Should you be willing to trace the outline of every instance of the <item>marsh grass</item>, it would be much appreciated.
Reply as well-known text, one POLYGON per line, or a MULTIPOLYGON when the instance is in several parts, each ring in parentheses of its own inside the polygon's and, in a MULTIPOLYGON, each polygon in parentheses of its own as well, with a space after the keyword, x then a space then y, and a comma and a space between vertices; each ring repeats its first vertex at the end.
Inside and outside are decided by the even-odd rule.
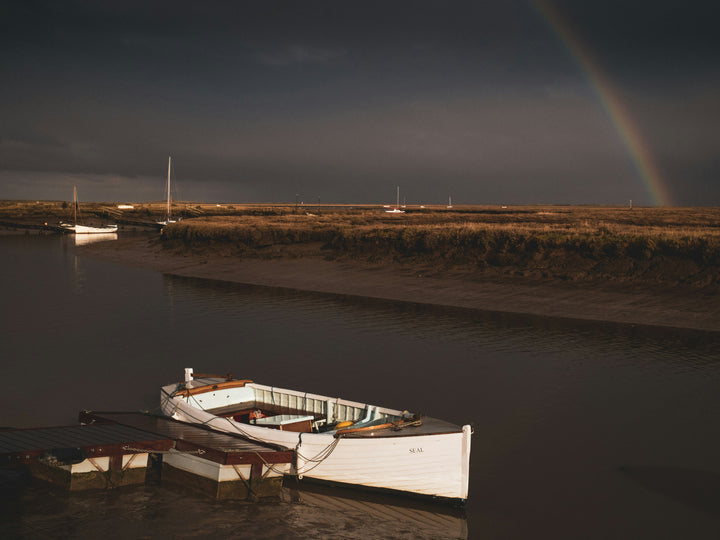
POLYGON ((176 249, 214 250, 233 255, 260 257, 276 257, 320 254, 326 258, 380 263, 387 262, 428 266, 440 269, 462 268, 471 270, 479 277, 513 276, 580 281, 595 280, 673 284, 716 287, 720 285, 720 230, 717 209, 701 208, 522 207, 507 209, 477 207, 454 211, 420 209, 401 215, 389 215, 378 209, 309 210, 293 208, 260 215, 248 212, 221 216, 208 216, 185 220, 166 228, 163 235, 165 244, 176 249))
MULTIPOLYGON (((173 212, 184 219, 165 228, 162 237, 164 247, 176 251, 246 257, 288 257, 315 256, 360 263, 395 263, 438 271, 459 270, 480 279, 516 277, 559 280, 646 283, 720 288, 720 208, 644 208, 573 206, 525 206, 504 208, 495 206, 429 207, 408 207, 405 215, 386 214, 380 206, 220 205, 182 203, 173 212)), ((72 215, 72 203, 59 201, 0 201, 0 223, 39 223, 66 220, 72 215)), ((153 220, 162 217, 165 205, 160 202, 136 204, 133 209, 120 211, 114 203, 79 203, 83 214, 120 220, 153 220)))

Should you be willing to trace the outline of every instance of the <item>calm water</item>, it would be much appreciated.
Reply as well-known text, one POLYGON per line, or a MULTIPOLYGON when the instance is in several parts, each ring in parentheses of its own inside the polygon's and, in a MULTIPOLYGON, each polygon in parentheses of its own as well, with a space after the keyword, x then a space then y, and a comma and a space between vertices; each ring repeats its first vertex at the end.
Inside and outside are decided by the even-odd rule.
POLYGON ((349 491, 284 488, 281 499, 255 504, 213 502, 153 485, 110 492, 66 495, 7 472, 1 475, 3 531, 20 538, 195 538, 213 533, 228 538, 717 538, 720 533, 720 393, 720 339, 712 334, 473 312, 275 290, 164 276, 155 272, 98 261, 79 254, 71 237, 0 237, 0 294, 3 324, 0 331, 3 389, 0 399, 0 426, 24 427, 75 424, 79 410, 142 410, 158 407, 159 386, 182 379, 183 368, 225 373, 266 383, 425 413, 459 423, 474 423, 469 502, 463 512, 349 491))

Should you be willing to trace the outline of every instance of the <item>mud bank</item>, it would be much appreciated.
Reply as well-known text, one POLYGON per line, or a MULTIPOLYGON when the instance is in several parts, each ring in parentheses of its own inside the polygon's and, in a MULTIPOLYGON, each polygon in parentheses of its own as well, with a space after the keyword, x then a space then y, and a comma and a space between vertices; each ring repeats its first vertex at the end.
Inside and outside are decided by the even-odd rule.
POLYGON ((84 246, 81 250, 88 255, 105 260, 153 269, 166 274, 272 287, 473 309, 641 325, 662 326, 720 332, 720 298, 717 292, 698 289, 579 284, 558 282, 533 282, 520 278, 502 282, 479 281, 461 270, 439 272, 429 268, 410 267, 403 265, 329 261, 317 256, 263 259, 231 257, 206 253, 198 255, 168 252, 156 237, 138 236, 84 246))

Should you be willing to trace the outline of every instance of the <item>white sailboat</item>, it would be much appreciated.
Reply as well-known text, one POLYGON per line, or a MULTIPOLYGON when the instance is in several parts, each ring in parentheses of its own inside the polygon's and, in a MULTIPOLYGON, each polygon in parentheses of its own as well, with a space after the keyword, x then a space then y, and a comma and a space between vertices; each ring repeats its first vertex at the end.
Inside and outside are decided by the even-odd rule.
POLYGON ((69 232, 72 232, 76 234, 101 234, 116 233, 118 229, 117 225, 110 225, 97 227, 79 224, 78 221, 78 208, 77 189, 75 185, 73 190, 74 208, 73 224, 61 223, 59 225, 69 232))
POLYGON ((176 222, 178 220, 173 219, 171 213, 172 198, 171 197, 171 171, 172 159, 169 155, 168 165, 167 184, 167 204, 165 218, 166 219, 156 222, 161 225, 165 225, 176 222))
POLYGON ((400 209, 399 200, 399 185, 397 188, 397 192, 396 205, 395 207, 385 211, 387 213, 391 213, 395 214, 400 213, 405 213, 405 211, 400 209))
POLYGON ((161 390, 161 409, 164 414, 181 421, 200 424, 210 429, 239 434, 252 440, 278 445, 295 451, 296 459, 289 474, 322 482, 377 489, 464 503, 468 495, 470 450, 472 429, 470 425, 463 426, 409 412, 300 391, 280 388, 214 375, 197 374, 187 367, 184 382, 165 386, 161 390))

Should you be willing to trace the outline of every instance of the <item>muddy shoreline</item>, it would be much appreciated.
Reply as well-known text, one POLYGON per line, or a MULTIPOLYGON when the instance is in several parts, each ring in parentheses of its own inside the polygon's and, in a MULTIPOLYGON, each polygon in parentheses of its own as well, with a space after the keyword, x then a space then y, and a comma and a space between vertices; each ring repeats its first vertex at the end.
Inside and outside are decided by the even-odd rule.
POLYGON ((372 264, 353 261, 330 261, 317 256, 263 259, 226 256, 206 251, 201 254, 173 252, 164 248, 158 237, 142 235, 84 246, 80 249, 89 256, 118 263, 147 268, 173 275, 271 287, 482 310, 639 325, 681 328, 720 333, 720 294, 713 290, 675 287, 635 286, 615 284, 581 284, 552 281, 540 282, 519 278, 503 282, 479 280, 461 270, 440 272, 430 269, 392 263, 372 264))

